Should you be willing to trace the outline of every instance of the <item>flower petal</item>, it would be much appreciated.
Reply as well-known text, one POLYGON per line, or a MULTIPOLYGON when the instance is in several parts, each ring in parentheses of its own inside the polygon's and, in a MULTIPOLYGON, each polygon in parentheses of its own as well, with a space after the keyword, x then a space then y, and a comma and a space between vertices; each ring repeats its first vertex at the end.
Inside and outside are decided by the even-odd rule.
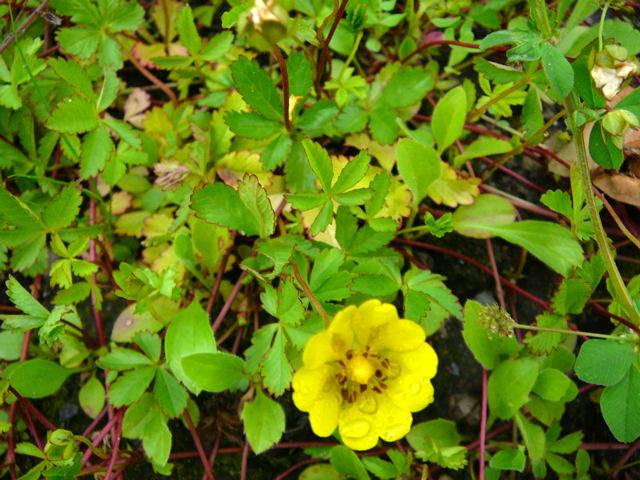
POLYGON ((300 369, 294 374, 292 382, 293 392, 293 400, 295 405, 299 410, 307 412, 311 409, 319 397, 332 388, 330 382, 335 382, 333 376, 335 373, 333 368, 329 365, 324 364, 318 368, 312 369, 305 366, 300 369))
POLYGON ((413 373, 403 374, 388 384, 388 394, 391 400, 398 408, 412 412, 416 412, 421 410, 434 401, 434 390, 429 377, 421 373, 413 373))
POLYGON ((395 441, 405 436, 410 431, 412 420, 412 414, 407 410, 397 407, 385 393, 380 396, 380 405, 375 419, 378 433, 381 438, 386 441, 395 441))
POLYGON ((424 341, 419 347, 413 350, 405 352, 393 352, 388 355, 389 359, 400 364, 400 375, 403 376, 413 373, 418 373, 429 379, 434 377, 437 371, 438 363, 438 358, 432 347, 424 341))
POLYGON ((426 335, 422 327, 418 324, 410 320, 402 319, 385 324, 378 332, 375 348, 379 349, 388 349, 395 352, 407 352, 415 349, 425 342, 426 335))
POLYGON ((340 407, 342 402, 336 390, 334 389, 324 393, 318 398, 309 411, 309 418, 312 429, 315 434, 322 437, 326 437, 332 434, 338 425, 338 419, 340 411, 340 407))
POLYGON ((344 444, 355 450, 367 450, 376 446, 379 437, 375 423, 375 415, 378 409, 376 405, 373 412, 368 411, 366 412, 362 411, 358 403, 354 404, 350 404, 341 411, 339 419, 339 431, 344 444))
POLYGON ((328 329, 328 332, 330 336, 330 344, 333 351, 338 357, 344 356, 347 350, 351 349, 353 345, 353 330, 352 323, 355 316, 357 316, 357 307, 352 305, 338 312, 332 321, 328 329))
POLYGON ((357 313, 354 317, 352 325, 359 348, 366 346, 364 345, 374 346, 379 336, 379 333, 385 326, 398 320, 398 315, 395 306, 387 303, 382 304, 379 300, 373 299, 362 304, 358 309, 357 313))
POLYGON ((339 357, 333 349, 331 345, 331 336, 329 331, 323 331, 312 336, 308 341, 303 352, 303 362, 306 367, 313 369, 317 368, 324 364, 338 359, 339 357))

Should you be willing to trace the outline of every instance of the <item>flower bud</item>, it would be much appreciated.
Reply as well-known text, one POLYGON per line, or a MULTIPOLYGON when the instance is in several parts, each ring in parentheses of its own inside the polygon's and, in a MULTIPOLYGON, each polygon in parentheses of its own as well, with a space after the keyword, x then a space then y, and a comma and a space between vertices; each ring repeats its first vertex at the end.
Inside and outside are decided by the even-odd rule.
POLYGON ((637 65, 627 59, 628 53, 626 49, 618 45, 607 45, 604 49, 596 54, 595 59, 595 63, 590 72, 595 84, 596 88, 600 88, 606 99, 611 99, 617 94, 622 83, 629 75, 637 71, 637 65))
POLYGON ((602 125, 606 131, 615 136, 622 136, 628 128, 637 128, 640 124, 636 115, 629 111, 622 109, 618 110, 613 110, 605 115, 602 120, 602 125))

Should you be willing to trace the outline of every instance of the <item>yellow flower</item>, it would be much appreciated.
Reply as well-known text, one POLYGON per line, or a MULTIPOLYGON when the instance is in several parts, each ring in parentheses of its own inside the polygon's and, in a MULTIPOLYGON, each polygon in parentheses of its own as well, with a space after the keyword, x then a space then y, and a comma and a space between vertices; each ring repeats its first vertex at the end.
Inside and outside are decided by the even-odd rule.
POLYGON ((355 450, 365 450, 374 447, 380 438, 386 441, 395 441, 405 436, 410 430, 413 412, 421 410, 433 401, 434 390, 430 380, 436 375, 438 359, 435 352, 425 340, 425 333, 417 323, 399 318, 395 306, 371 299, 358 307, 350 305, 336 315, 328 328, 310 338, 303 352, 303 365, 293 377, 293 400, 297 408, 308 413, 313 431, 322 438, 331 435, 337 427, 345 444, 355 450))

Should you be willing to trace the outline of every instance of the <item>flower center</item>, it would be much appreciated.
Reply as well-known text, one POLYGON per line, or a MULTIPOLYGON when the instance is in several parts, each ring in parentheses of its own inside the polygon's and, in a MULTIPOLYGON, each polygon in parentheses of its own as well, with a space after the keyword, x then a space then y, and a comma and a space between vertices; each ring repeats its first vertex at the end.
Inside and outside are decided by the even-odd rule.
POLYGON ((351 403, 356 402, 365 392, 370 391, 375 394, 380 394, 387 389, 387 381, 398 376, 394 372, 393 366, 387 358, 383 358, 377 353, 372 353, 367 346, 364 351, 356 353, 352 350, 347 351, 344 359, 338 361, 341 368, 336 374, 336 380, 340 387, 340 393, 344 401, 351 403))
POLYGON ((361 355, 354 355, 347 363, 346 367, 347 377, 353 381, 363 385, 366 385, 375 372, 374 366, 370 360, 361 355))

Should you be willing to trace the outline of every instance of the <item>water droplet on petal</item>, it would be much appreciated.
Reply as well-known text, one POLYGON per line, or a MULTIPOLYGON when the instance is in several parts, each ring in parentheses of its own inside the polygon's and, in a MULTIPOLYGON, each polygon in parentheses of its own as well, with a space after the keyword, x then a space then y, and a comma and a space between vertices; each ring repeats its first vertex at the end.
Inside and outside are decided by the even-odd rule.
POLYGON ((420 391, 422 387, 422 385, 418 382, 414 383, 409 387, 410 394, 417 395, 420 391))
POLYGON ((404 425, 400 424, 393 424, 385 429, 382 436, 386 441, 393 441, 403 437, 407 433, 407 429, 404 425))
POLYGON ((355 438, 359 438, 363 437, 368 434, 371 428, 371 425, 369 421, 364 419, 359 419, 347 423, 340 428, 340 433, 344 436, 355 438))
POLYGON ((377 411, 378 407, 377 401, 374 395, 368 392, 362 396, 362 397, 358 405, 359 410, 364 413, 371 414, 375 413, 377 411))

